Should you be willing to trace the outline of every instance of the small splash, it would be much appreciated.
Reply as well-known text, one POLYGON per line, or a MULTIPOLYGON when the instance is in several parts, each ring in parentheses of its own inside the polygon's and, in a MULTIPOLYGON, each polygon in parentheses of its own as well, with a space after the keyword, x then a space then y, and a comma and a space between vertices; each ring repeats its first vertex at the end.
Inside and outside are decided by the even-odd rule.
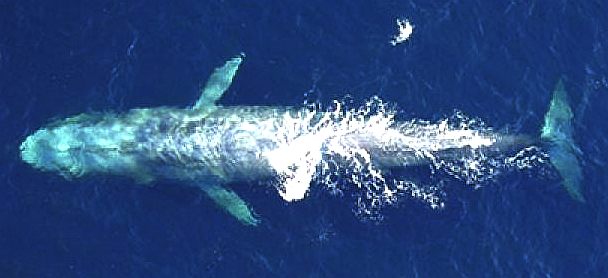
POLYGON ((404 42, 409 39, 412 33, 413 33, 414 25, 412 25, 408 19, 397 19, 396 21, 398 29, 398 34, 393 37, 389 43, 393 46, 397 46, 396 45, 404 42))

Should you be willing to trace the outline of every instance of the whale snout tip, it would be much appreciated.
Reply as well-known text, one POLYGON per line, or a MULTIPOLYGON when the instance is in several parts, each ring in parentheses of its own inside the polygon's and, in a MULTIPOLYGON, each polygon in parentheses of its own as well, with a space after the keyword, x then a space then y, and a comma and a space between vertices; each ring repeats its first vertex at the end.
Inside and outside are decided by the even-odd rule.
POLYGON ((35 132, 34 134, 28 136, 21 144, 19 148, 20 152, 21 159, 25 162, 35 167, 37 167, 39 154, 38 153, 38 140, 35 132))
POLYGON ((66 178, 79 177, 84 174, 84 165, 83 159, 84 155, 83 148, 83 143, 77 140, 69 130, 61 129, 49 129, 43 128, 28 136, 20 145, 20 156, 23 161, 33 167, 42 171, 57 172, 66 178))
POLYGON ((26 137, 20 146, 20 155, 22 160, 33 167, 44 170, 55 170, 53 166, 56 164, 60 152, 57 145, 53 140, 53 134, 45 129, 41 129, 26 137))

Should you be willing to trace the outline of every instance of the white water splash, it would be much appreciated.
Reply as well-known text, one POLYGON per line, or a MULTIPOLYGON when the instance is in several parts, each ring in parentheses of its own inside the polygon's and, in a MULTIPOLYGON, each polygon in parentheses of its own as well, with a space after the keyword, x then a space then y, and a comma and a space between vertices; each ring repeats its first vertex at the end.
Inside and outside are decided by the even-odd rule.
POLYGON ((396 21, 398 29, 398 34, 394 36, 390 43, 393 46, 395 46, 408 40, 413 32, 414 27, 410 22, 408 19, 397 19, 396 21))
POLYGON ((288 201, 298 200, 304 198, 312 180, 320 173, 324 173, 326 169, 317 170, 317 166, 324 165, 324 158, 330 159, 336 157, 349 161, 350 167, 358 173, 366 170, 375 178, 383 181, 383 175, 372 166, 370 155, 365 149, 357 146, 357 142, 349 140, 349 136, 363 132, 371 134, 383 134, 390 130, 393 120, 393 114, 386 112, 381 101, 374 99, 363 108, 358 110, 344 110, 342 102, 335 101, 333 110, 318 114, 316 107, 301 117, 292 118, 290 114, 285 114, 283 122, 285 127, 280 133, 278 137, 284 139, 279 142, 280 147, 264 154, 269 163, 279 175, 282 181, 280 193, 283 198, 288 201), (381 110, 374 114, 370 113, 372 102, 377 102, 381 110))
MULTIPOLYGON (((390 171, 375 159, 372 148, 395 156, 408 155, 427 162, 431 175, 442 172, 477 187, 490 179, 503 169, 530 167, 544 158, 540 155, 532 155, 523 150, 512 157, 504 156, 487 156, 483 150, 496 142, 495 134, 478 119, 470 119, 459 113, 435 123, 417 120, 395 122, 395 111, 389 108, 379 98, 374 98, 358 109, 346 109, 343 102, 335 101, 332 108, 322 112, 320 106, 312 107, 295 117, 287 112, 284 116, 283 125, 276 139, 279 147, 262 154, 280 178, 277 187, 282 198, 289 202, 305 198, 311 184, 319 184, 338 194, 348 191, 356 197, 356 213, 368 218, 381 218, 380 209, 388 205, 395 204, 401 196, 410 196, 428 203, 432 208, 443 208, 444 204, 441 183, 425 185, 392 175, 390 171), (457 157, 445 158, 439 152, 458 150, 457 157)), ((407 161, 400 166, 408 166, 407 161)))

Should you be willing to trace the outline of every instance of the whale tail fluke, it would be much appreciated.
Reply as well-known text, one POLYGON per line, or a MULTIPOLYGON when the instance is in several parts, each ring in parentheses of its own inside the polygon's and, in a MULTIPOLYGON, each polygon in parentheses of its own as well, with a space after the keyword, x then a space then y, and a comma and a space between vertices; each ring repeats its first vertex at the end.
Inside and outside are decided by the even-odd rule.
POLYGON ((562 184, 572 198, 581 202, 585 201, 584 197, 581 191, 581 185, 583 177, 579 157, 582 153, 576 145, 574 140, 573 119, 573 113, 569 104, 567 92, 562 79, 560 79, 555 87, 548 111, 545 115, 544 122, 541 132, 541 139, 548 144, 549 158, 550 162, 559 173, 562 179, 562 184))

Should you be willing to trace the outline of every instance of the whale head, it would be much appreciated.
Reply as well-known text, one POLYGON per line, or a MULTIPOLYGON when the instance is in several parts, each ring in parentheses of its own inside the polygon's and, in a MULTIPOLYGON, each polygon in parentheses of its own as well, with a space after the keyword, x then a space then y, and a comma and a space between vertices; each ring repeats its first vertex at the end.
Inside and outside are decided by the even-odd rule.
POLYGON ((129 170, 130 165, 135 163, 133 155, 127 143, 133 141, 132 132, 128 132, 128 127, 121 125, 120 121, 107 115, 103 116, 97 115, 84 114, 58 121, 41 128, 26 138, 20 146, 21 159, 33 167, 43 171, 58 173, 66 178, 77 178, 87 174, 96 172, 111 173, 119 173, 129 170))
POLYGON ((85 172, 85 162, 87 155, 87 143, 83 140, 84 132, 81 123, 73 122, 69 124, 54 124, 40 129, 27 137, 20 146, 21 157, 23 161, 29 164, 33 167, 45 171, 56 172, 67 178, 82 176, 85 172))

